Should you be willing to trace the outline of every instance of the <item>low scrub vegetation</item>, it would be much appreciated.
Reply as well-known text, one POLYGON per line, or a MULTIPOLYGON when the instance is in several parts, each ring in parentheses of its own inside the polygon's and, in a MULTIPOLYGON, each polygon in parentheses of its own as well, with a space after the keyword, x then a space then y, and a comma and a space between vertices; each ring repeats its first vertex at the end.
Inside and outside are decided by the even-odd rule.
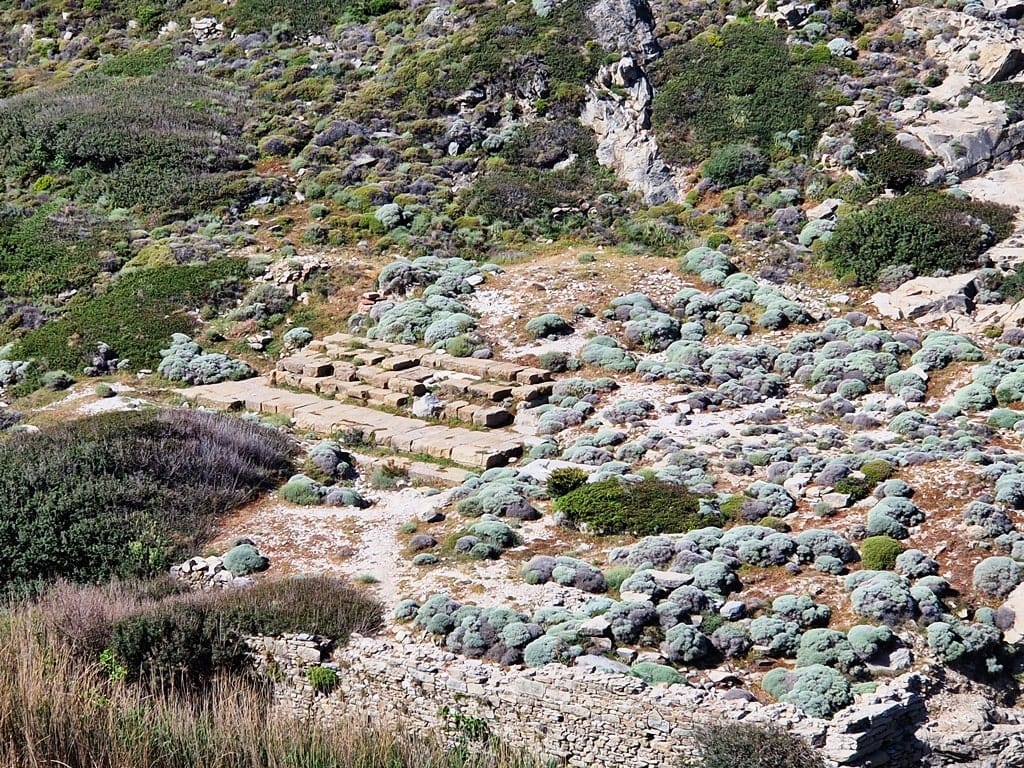
POLYGON ((236 24, 242 31, 267 30, 280 23, 285 22, 296 32, 317 32, 343 21, 363 21, 399 8, 397 0, 239 0, 234 10, 236 24))
POLYGON ((127 359, 131 368, 155 367, 160 361, 160 349, 167 346, 175 333, 190 334, 196 324, 192 311, 205 308, 211 310, 235 302, 240 294, 246 263, 240 260, 220 259, 204 265, 163 267, 124 274, 107 292, 94 296, 84 296, 70 304, 63 317, 28 333, 19 341, 16 354, 22 359, 34 359, 51 368, 78 371, 91 360, 97 345, 102 342, 114 349, 122 360, 127 359))
POLYGON ((8 100, 0 114, 0 168, 9 180, 32 182, 47 174, 55 178, 55 185, 73 191, 79 198, 94 200, 102 197, 112 205, 128 207, 144 204, 164 210, 182 206, 190 208, 218 197, 229 173, 248 166, 247 149, 241 138, 245 109, 235 95, 209 81, 180 73, 168 73, 128 79, 97 74, 80 76, 58 86, 35 88, 8 100))
POLYGON ((723 522, 722 516, 714 514, 707 515, 699 513, 699 497, 682 486, 651 479, 634 484, 624 484, 613 478, 580 486, 556 499, 554 509, 564 515, 568 523, 599 535, 626 533, 641 535, 684 532, 700 526, 718 525, 723 522))
POLYGON ((1009 235, 1012 228, 1013 210, 1004 206, 967 200, 934 191, 923 191, 884 201, 840 219, 833 235, 822 247, 822 254, 837 275, 864 284, 871 284, 884 268, 896 265, 909 265, 919 274, 928 274, 936 270, 963 271, 978 267, 978 256, 989 246, 1009 235))
POLYGON ((116 413, 81 419, 36 433, 18 433, 0 442, 0 562, 0 587, 9 591, 33 589, 57 577, 83 582, 151 574, 165 569, 172 559, 193 551, 206 534, 213 518, 277 483, 291 466, 292 442, 273 431, 229 416, 180 410, 116 413))
MULTIPOLYGON (((479 745, 448 748, 432 738, 395 731, 352 727, 327 729, 305 721, 273 717, 267 690, 250 677, 217 674, 199 697, 189 690, 131 685, 110 654, 90 656, 71 644, 64 632, 55 630, 69 619, 61 605, 101 614, 118 611, 121 604, 150 604, 165 586, 150 583, 134 587, 98 588, 62 587, 35 606, 9 609, 0 625, 0 764, 14 768, 57 764, 74 768, 179 768, 183 765, 206 765, 218 768, 307 768, 311 766, 358 766, 372 768, 527 768, 534 763, 517 753, 479 745)), ((314 602, 329 603, 345 592, 352 600, 354 622, 348 622, 349 629, 366 628, 377 614, 375 605, 348 592, 342 584, 322 598, 323 581, 312 581, 304 587, 292 581, 282 583, 308 607, 314 602)), ((243 595, 190 598, 227 604, 250 599, 243 595)), ((278 609, 291 610, 284 601, 263 593, 260 598, 277 600, 278 609)))
POLYGON ((748 768, 824 768, 824 762, 807 743, 797 737, 776 728, 739 723, 727 723, 717 724, 707 723, 699 726, 695 731, 699 755, 698 759, 692 763, 693 768, 734 768, 739 765, 748 768))
POLYGON ((816 92, 814 77, 820 66, 798 59, 786 45, 784 32, 767 23, 732 23, 717 32, 708 32, 668 52, 656 71, 661 87, 656 91, 652 123, 666 156, 678 162, 694 162, 706 157, 713 147, 744 141, 769 148, 778 136, 794 131, 801 132, 796 144, 805 144, 814 140, 814 130, 825 115, 816 92))

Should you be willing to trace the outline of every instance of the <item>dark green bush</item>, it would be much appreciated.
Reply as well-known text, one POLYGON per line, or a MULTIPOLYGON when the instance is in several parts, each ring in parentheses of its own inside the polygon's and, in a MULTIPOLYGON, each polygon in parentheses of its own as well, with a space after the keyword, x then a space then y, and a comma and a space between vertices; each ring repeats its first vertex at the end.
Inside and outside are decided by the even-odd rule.
POLYGON ((920 152, 903 146, 891 138, 882 147, 871 153, 858 158, 857 167, 865 173, 868 180, 884 188, 891 189, 901 192, 922 182, 924 170, 933 165, 933 161, 920 152))
POLYGON ((697 527, 720 524, 725 521, 722 515, 703 515, 699 513, 699 497, 682 486, 647 478, 640 483, 624 484, 615 479, 608 480, 586 484, 556 499, 554 509, 564 514, 569 524, 583 528, 597 535, 628 533, 641 536, 668 533, 684 532, 697 527))
POLYGON ((827 116, 816 93, 815 75, 819 65, 797 61, 786 44, 786 34, 771 24, 738 22, 726 25, 719 33, 710 32, 669 50, 658 65, 656 74, 661 83, 655 94, 652 123, 667 157, 680 162, 691 162, 706 156, 714 146, 746 141, 764 147, 770 146, 777 135, 800 130, 803 134, 798 144, 808 144, 816 134, 815 128, 827 116))
POLYGON ((756 148, 749 145, 737 144, 728 144, 715 151, 711 155, 701 166, 702 175, 720 184, 727 186, 733 186, 747 182, 755 176, 764 172, 768 169, 768 161, 756 148))
POLYGON ((340 644, 346 642, 351 632, 371 632, 380 625, 381 607, 364 593, 345 582, 331 577, 303 577, 262 582, 249 589, 173 596, 117 621, 110 627, 109 650, 117 664, 126 669, 128 680, 140 680, 163 685, 199 685, 208 683, 216 670, 241 670, 247 663, 244 636, 304 632, 327 637, 340 644))
POLYGON ((1018 115, 1024 114, 1024 85, 1018 82, 1003 81, 999 82, 988 83, 981 86, 982 93, 985 98, 992 101, 1004 101, 1010 110, 1018 115))
POLYGON ((546 483, 546 489, 551 499, 556 499, 586 484, 589 474, 586 470, 576 467, 562 467, 551 471, 546 483))
POLYGON ((278 433, 232 417, 184 410, 151 411, 144 413, 116 413, 80 419, 33 434, 14 434, 0 442, 0 590, 28 589, 59 577, 82 582, 157 573, 196 547, 207 534, 213 518, 272 486, 289 470, 293 444, 278 433))
POLYGON ((894 472, 894 467, 887 461, 879 459, 865 462, 858 470, 865 475, 865 479, 874 486, 891 478, 894 472))
POLYGON ((869 570, 891 570, 895 567, 896 559, 905 549, 898 541, 887 536, 873 536, 865 539, 861 546, 861 558, 864 567, 869 570))
POLYGON ((839 480, 835 483, 834 488, 837 492, 850 495, 850 503, 854 503, 867 497, 872 491, 877 483, 871 481, 865 478, 847 477, 839 480))
POLYGON ((339 681, 338 675, 336 671, 329 667, 317 666, 310 668, 307 672, 307 679, 315 691, 322 693, 330 693, 337 685, 339 681))
POLYGON ((694 732, 699 755, 693 768, 808 768, 824 768, 824 762, 809 744, 798 737, 770 726, 756 725, 734 722, 700 724, 694 732))
POLYGON ((936 191, 919 191, 897 198, 883 201, 863 210, 841 218, 832 237, 822 247, 822 254, 839 277, 851 277, 861 284, 871 284, 883 268, 899 264, 911 265, 919 275, 937 270, 963 271, 977 267, 977 257, 991 244, 1008 236, 1012 229, 1013 210, 1004 206, 961 199, 936 191))
POLYGON ((120 77, 143 77, 156 74, 165 70, 169 69, 174 60, 174 54, 172 49, 167 47, 137 49, 104 61, 98 69, 104 75, 120 77))
POLYGON ((98 343, 103 342, 115 350, 120 358, 128 360, 131 368, 155 367, 160 360, 159 351, 174 333, 190 334, 195 326, 193 311, 205 306, 217 307, 235 299, 240 294, 240 282, 246 271, 245 260, 221 259, 201 266, 178 266, 139 271, 123 275, 107 293, 92 297, 84 295, 70 304, 63 318, 27 333, 18 343, 16 352, 21 358, 45 361, 49 367, 78 371, 90 361, 98 343))

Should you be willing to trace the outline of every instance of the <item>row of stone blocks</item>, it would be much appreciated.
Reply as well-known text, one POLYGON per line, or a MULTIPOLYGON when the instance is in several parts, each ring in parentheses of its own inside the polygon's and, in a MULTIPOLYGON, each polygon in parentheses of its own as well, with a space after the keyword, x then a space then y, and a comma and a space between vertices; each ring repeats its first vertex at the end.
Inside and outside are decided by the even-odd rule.
POLYGON ((322 434, 335 434, 350 429, 360 429, 368 439, 377 445, 406 453, 418 453, 472 467, 488 468, 503 465, 522 455, 523 445, 521 439, 512 434, 493 431, 479 431, 430 423, 423 420, 381 412, 367 407, 324 399, 314 394, 293 392, 273 387, 265 380, 251 380, 193 387, 182 391, 183 396, 199 405, 227 410, 244 408, 258 413, 285 415, 293 419, 298 428, 322 434))
POLYGON ((521 385, 538 384, 551 381, 551 375, 549 371, 506 361, 454 357, 428 348, 370 340, 344 333, 336 333, 307 345, 307 350, 324 354, 329 360, 360 360, 362 364, 378 366, 386 370, 400 370, 417 366, 466 374, 481 378, 521 385))
MULTIPOLYGON (((399 409, 410 405, 412 395, 357 382, 344 381, 331 377, 310 377, 282 370, 274 370, 268 377, 271 384, 302 389, 325 396, 331 396, 363 402, 370 407, 399 409)), ((441 417, 445 419, 455 420, 481 427, 495 428, 507 425, 512 421, 512 414, 503 407, 479 405, 463 400, 457 400, 445 404, 441 417)))

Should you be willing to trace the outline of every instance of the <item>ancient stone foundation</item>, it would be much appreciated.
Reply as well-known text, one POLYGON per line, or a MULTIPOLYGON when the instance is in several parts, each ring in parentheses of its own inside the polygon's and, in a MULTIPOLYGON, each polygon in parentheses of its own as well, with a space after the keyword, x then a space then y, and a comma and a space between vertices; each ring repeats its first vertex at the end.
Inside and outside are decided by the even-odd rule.
POLYGON ((784 705, 765 705, 742 698, 725 698, 723 692, 684 685, 650 686, 637 678, 621 674, 554 665, 538 669, 510 669, 457 657, 428 644, 358 637, 328 658, 325 641, 302 634, 281 639, 255 638, 251 641, 257 661, 274 674, 278 707, 291 714, 336 724, 362 722, 455 736, 470 723, 476 730, 483 727, 505 743, 571 766, 606 768, 670 766, 694 753, 693 726, 700 722, 729 720, 772 723, 811 741, 833 766, 888 766, 892 768, 915 768, 922 765, 922 745, 913 735, 926 714, 921 691, 927 681, 917 674, 902 676, 829 721, 809 718, 784 705), (306 679, 306 669, 324 663, 338 670, 339 686, 329 694, 315 691, 306 679))

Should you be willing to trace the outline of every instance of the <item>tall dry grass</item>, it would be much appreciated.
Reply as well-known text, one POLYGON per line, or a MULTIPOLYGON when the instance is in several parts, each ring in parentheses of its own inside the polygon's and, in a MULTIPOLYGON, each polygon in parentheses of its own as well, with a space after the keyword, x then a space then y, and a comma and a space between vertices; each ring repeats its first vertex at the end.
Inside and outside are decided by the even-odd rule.
MULTIPOLYGON (((526 768, 534 763, 523 756, 498 748, 481 749, 479 745, 450 748, 430 735, 346 726, 325 727, 273 715, 266 690, 248 678, 221 676, 199 695, 181 691, 158 691, 108 679, 98 663, 73 650, 61 628, 53 626, 53 608, 71 596, 66 590, 59 601, 11 608, 0 617, 0 768, 301 768, 526 768)), ((96 593, 87 595, 91 617, 106 611, 96 593)))

